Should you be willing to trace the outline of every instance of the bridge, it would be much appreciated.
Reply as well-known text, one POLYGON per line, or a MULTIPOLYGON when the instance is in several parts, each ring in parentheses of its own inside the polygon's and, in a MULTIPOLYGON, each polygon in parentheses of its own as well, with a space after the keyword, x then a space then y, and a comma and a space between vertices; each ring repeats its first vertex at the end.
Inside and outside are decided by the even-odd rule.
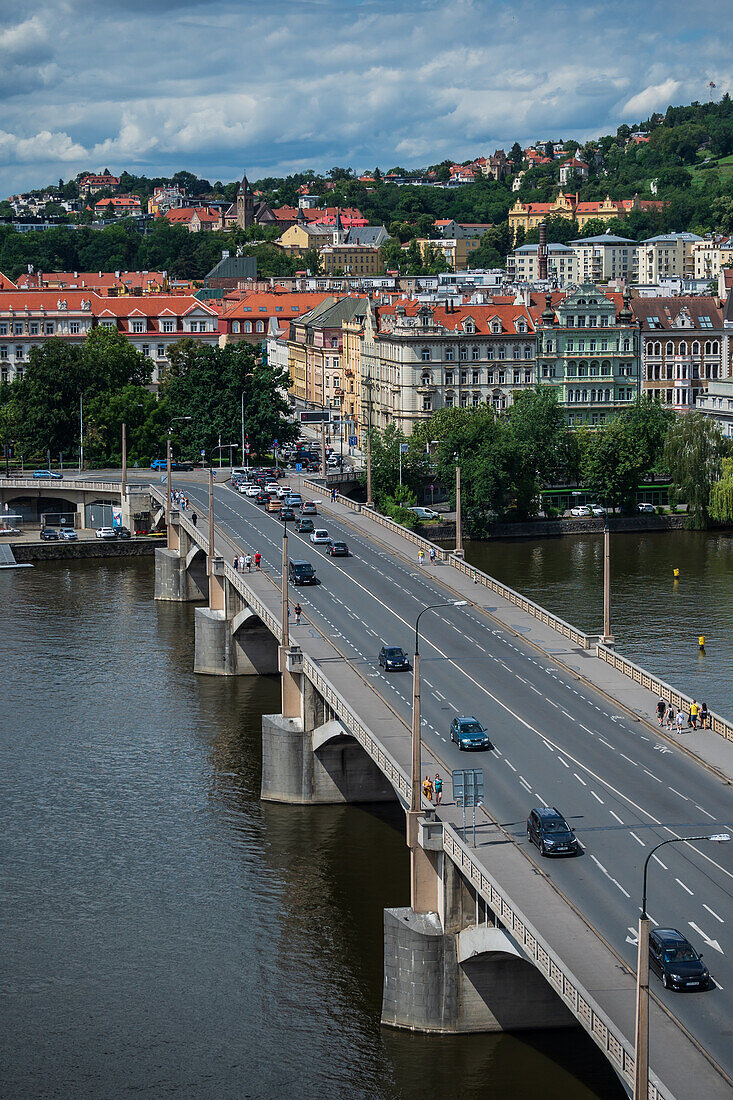
MULTIPOLYGON (((167 547, 156 550, 155 598, 200 601, 195 613, 195 671, 218 675, 281 673, 281 713, 263 717, 262 798, 292 804, 397 800, 405 812, 411 857, 411 907, 385 911, 383 1023, 437 1034, 581 1025, 607 1057, 627 1091, 633 1089, 637 932, 642 864, 656 842, 718 832, 731 824, 730 780, 731 724, 715 714, 714 731, 677 741, 659 730, 653 715, 658 694, 684 706, 684 694, 447 552, 437 551, 435 565, 417 565, 419 537, 364 509, 325 500, 318 484, 303 482, 302 491, 318 501, 319 523, 350 545, 351 557, 333 560, 290 527, 286 544, 281 523, 225 484, 213 487, 213 512, 205 484, 184 475, 178 483, 191 499, 191 511, 170 506, 159 486, 148 487, 154 510, 167 527, 167 547), (583 853, 574 859, 543 861, 527 843, 524 826, 529 807, 557 804, 578 834, 583 853), (381 671, 376 656, 383 642, 413 652, 417 614, 438 603, 421 621, 421 740, 411 738, 413 707, 410 675, 381 671), (486 797, 474 839, 451 795, 450 772, 470 765, 483 767, 486 797), (467 758, 449 741, 448 723, 456 713, 474 713, 490 731, 493 749, 467 758), (313 562, 321 584, 296 590, 305 618, 296 626, 281 581, 287 554, 313 562), (413 777, 438 771, 446 778, 444 803, 436 808, 413 791, 413 777), (262 570, 242 574, 231 567, 234 554, 262 555, 262 570)), ((655 924, 678 927, 704 948, 715 984, 709 992, 679 994, 651 985, 649 1098, 731 1097, 733 1049, 730 1039, 733 979, 729 928, 733 874, 730 845, 672 844, 651 863, 649 914, 655 924)))

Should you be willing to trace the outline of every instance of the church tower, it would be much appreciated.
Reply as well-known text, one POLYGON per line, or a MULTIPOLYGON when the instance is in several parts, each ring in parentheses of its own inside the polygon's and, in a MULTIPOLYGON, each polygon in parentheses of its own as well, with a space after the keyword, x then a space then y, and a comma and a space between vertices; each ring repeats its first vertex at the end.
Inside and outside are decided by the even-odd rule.
POLYGON ((237 195, 237 225, 242 228, 245 229, 254 224, 254 195, 245 173, 242 179, 237 195))

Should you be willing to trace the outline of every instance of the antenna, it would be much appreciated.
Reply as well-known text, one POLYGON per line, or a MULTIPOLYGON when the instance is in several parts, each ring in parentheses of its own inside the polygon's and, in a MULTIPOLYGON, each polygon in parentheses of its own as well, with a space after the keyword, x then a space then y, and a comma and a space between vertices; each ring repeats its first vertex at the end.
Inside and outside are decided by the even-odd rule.
POLYGON ((713 102, 713 92, 716 87, 716 85, 712 80, 709 82, 710 98, 710 102, 713 102))

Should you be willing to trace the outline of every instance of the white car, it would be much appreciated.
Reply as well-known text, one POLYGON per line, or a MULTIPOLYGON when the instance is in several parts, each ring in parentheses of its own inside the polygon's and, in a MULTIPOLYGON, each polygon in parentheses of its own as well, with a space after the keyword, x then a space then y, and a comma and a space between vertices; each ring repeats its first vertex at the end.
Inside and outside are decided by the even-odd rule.
POLYGON ((254 497, 258 496, 261 490, 259 486, 255 484, 252 484, 247 486, 245 490, 245 494, 249 497, 254 497))
POLYGON ((270 493, 277 493, 279 487, 277 481, 271 481, 265 485, 264 491, 270 493))
POLYGON ((276 491, 278 498, 282 500, 285 497, 291 495, 291 487, 287 485, 278 485, 276 491))
POLYGON ((439 519, 440 515, 436 510, 425 507, 419 506, 414 506, 409 509, 420 519, 426 520, 439 519))
POLYGON ((330 544, 332 541, 327 531, 323 529, 316 529, 310 536, 310 541, 315 544, 330 544))
POLYGON ((595 504, 591 504, 590 507, 593 516, 598 517, 605 517, 606 513, 606 510, 603 506, 595 504))
POLYGON ((115 540, 117 536, 113 527, 102 527, 97 529, 95 533, 96 538, 107 540, 115 540))
POLYGON ((655 514, 656 510, 653 504, 646 502, 642 502, 637 505, 637 512, 645 514, 655 514))
POLYGON ((571 516, 576 517, 589 517, 593 514, 589 506, 584 505, 582 506, 576 506, 570 509, 571 516))

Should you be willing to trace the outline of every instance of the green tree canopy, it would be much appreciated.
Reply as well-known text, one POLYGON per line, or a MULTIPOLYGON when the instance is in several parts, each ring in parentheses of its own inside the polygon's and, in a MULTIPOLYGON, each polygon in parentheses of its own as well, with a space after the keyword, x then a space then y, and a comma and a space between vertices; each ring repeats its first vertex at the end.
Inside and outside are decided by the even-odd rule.
POLYGON ((721 479, 723 458, 728 448, 719 426, 715 421, 700 413, 689 413, 676 419, 669 432, 665 446, 664 457, 675 485, 686 502, 691 526, 703 528, 708 523, 711 492, 713 484, 721 479))

